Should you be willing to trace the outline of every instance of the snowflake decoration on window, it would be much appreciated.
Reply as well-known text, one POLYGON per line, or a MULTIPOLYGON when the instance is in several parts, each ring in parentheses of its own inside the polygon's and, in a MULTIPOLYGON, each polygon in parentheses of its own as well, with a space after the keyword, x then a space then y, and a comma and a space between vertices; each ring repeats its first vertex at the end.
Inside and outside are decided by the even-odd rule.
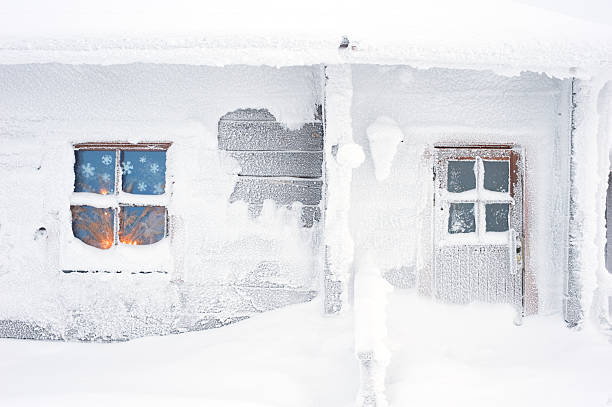
POLYGON ((161 184, 163 183, 159 183, 155 185, 154 185, 153 189, 153 193, 156 194, 163 194, 164 192, 164 186, 161 184))
POLYGON ((157 163, 153 163, 150 165, 150 169, 151 173, 156 174, 159 170, 159 165, 157 163))
POLYGON ((139 182, 137 186, 138 191, 142 192, 146 190, 147 186, 148 185, 144 182, 139 182))
POLYGON ((109 165, 112 163, 112 156, 108 154, 102 156, 101 160, 103 164, 108 166, 109 165))
POLYGON ((88 163, 81 165, 81 171, 83 175, 87 178, 88 178, 94 175, 95 167, 93 167, 88 161, 88 163))
POLYGON ((146 156, 145 157, 144 155, 139 158, 140 163, 145 163, 147 159, 146 156))
POLYGON ((110 180, 111 178, 109 173, 103 173, 101 177, 102 179, 102 181, 106 182, 110 182, 110 180))
POLYGON ((133 168, 134 168, 130 160, 126 162, 124 162, 120 165, 122 165, 122 169, 123 173, 130 174, 131 174, 133 168))

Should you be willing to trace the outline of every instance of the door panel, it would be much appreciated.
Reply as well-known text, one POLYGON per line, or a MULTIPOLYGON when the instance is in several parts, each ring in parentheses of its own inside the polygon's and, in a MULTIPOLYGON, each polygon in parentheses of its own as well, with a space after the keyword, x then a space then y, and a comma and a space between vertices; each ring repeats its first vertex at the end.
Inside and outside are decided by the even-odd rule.
POLYGON ((475 301, 511 303, 522 309, 523 295, 523 185, 522 156, 520 148, 509 146, 464 147, 444 146, 435 149, 434 242, 434 291, 437 297, 445 301, 456 303, 464 303, 475 301))

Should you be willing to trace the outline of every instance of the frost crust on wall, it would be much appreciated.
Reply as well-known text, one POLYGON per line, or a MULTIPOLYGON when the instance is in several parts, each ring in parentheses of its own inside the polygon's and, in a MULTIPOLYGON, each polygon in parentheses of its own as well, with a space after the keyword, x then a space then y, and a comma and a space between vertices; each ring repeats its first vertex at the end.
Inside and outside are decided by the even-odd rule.
POLYGON ((592 325, 596 326, 609 324, 610 313, 609 302, 611 280, 605 266, 605 221, 607 181, 610 171, 610 132, 609 115, 612 110, 610 103, 610 75, 602 75, 590 81, 575 80, 573 88, 574 98, 573 124, 571 207, 569 242, 569 272, 566 284, 565 319, 572 326, 592 325))
MULTIPOLYGON (((0 196, 0 251, 7 254, 0 259, 0 321, 1 336, 31 336, 40 328, 49 337, 80 339, 112 340, 219 326, 256 313, 312 298, 318 290, 318 251, 321 229, 317 226, 307 230, 301 227, 301 205, 285 207, 266 200, 257 219, 250 216, 246 202, 227 203, 237 178, 222 160, 217 144, 217 127, 221 115, 245 107, 268 109, 279 121, 294 129, 314 119, 316 103, 321 103, 321 71, 319 67, 282 68, 233 66, 221 68, 175 65, 74 66, 52 64, 44 65, 4 65, 0 67, 0 137, 5 148, 0 155, 0 189, 12 192, 0 196), (149 247, 116 247, 106 252, 86 245, 72 236, 70 207, 74 179, 72 142, 111 141, 133 142, 172 141, 167 156, 167 203, 170 231, 169 237, 149 247)), ((92 195, 90 204, 103 205, 92 195)))
POLYGON ((417 287, 421 293, 430 293, 433 282, 431 266, 432 254, 431 219, 433 199, 432 146, 437 143, 463 143, 476 144, 507 143, 522 146, 525 152, 525 206, 528 212, 526 229, 528 246, 527 265, 537 275, 538 303, 540 313, 560 312, 562 308, 565 242, 554 238, 566 229, 567 209, 562 207, 555 209, 556 216, 551 216, 551 209, 557 204, 553 198, 567 196, 568 170, 569 81, 529 72, 507 77, 487 71, 440 69, 416 69, 406 66, 353 65, 353 133, 356 143, 368 146, 368 127, 380 117, 387 117, 395 121, 405 136, 405 142, 399 144, 387 178, 379 181, 376 176, 376 154, 371 147, 366 149, 366 158, 362 166, 355 170, 351 190, 350 226, 356 249, 369 248, 379 267, 391 282, 398 287, 417 287))
POLYGON ((350 65, 334 65, 326 67, 325 73, 327 78, 325 100, 326 137, 325 144, 327 190, 326 202, 325 233, 325 312, 332 313, 341 311, 348 303, 349 298, 348 285, 351 276, 354 252, 354 244, 349 229, 349 213, 351 202, 350 193, 353 165, 361 165, 359 149, 353 144, 351 107, 353 98, 352 81, 352 69, 350 65))

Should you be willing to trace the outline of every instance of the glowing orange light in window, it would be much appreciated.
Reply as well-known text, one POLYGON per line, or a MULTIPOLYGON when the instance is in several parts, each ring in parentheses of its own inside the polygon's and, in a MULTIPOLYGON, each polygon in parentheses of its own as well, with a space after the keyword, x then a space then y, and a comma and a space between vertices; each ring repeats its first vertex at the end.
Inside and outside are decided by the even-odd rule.
POLYGON ((105 240, 101 242, 101 244, 102 248, 106 249, 110 248, 113 244, 113 241, 105 240))
POLYGON ((105 208, 97 208, 86 206, 71 206, 73 222, 73 230, 74 236, 81 240, 86 244, 103 249, 107 249, 114 245, 113 230, 113 224, 112 219, 113 215, 112 210, 105 208))

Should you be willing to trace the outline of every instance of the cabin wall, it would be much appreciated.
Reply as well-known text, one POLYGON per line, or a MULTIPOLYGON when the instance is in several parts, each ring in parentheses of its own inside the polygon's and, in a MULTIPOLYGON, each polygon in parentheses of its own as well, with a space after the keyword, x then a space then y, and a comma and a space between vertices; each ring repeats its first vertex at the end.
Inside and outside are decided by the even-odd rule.
MULTIPOLYGON (((331 259, 346 269, 333 278, 347 279, 345 291, 350 291, 350 258, 355 263, 367 254, 397 287, 415 287, 426 296, 432 293, 432 252, 433 146, 437 143, 514 143, 524 148, 527 257, 531 309, 543 314, 561 312, 567 264, 570 98, 572 82, 530 72, 510 78, 485 71, 438 69, 416 69, 405 66, 348 65, 327 66, 326 127, 332 136, 325 144, 326 171, 323 175, 306 165, 309 174, 326 176, 327 198, 317 179, 314 206, 322 197, 334 211, 312 216, 329 222, 327 231, 318 220, 310 229, 302 227, 305 206, 265 202, 259 194, 250 204, 239 199, 252 189, 238 175, 271 175, 252 168, 239 168, 250 147, 218 146, 219 120, 226 114, 243 108, 266 109, 284 126, 271 126, 294 135, 322 114, 315 107, 323 103, 323 70, 320 66, 283 68, 234 66, 218 67, 142 64, 110 66, 45 64, 0 66, 0 135, 4 148, 0 153, 0 207, 0 273, 0 336, 111 340, 219 326, 273 308, 314 298, 322 284, 322 241, 334 243, 331 259), (149 247, 116 247, 105 252, 83 244, 72 236, 70 206, 73 198, 74 162, 73 143, 95 141, 172 141, 167 157, 169 237, 149 247), (374 153, 367 133, 370 127, 389 135, 387 147, 374 153), (345 174, 338 178, 332 164, 344 153, 345 174), (364 148, 366 160, 361 164, 353 142, 364 148)), ((308 153, 321 163, 321 152, 308 153)))
POLYGON ((439 142, 480 144, 501 143, 518 144, 524 148, 525 161, 527 268, 536 279, 525 283, 537 286, 537 296, 532 296, 531 312, 545 313, 561 312, 566 261, 569 167, 570 81, 551 78, 542 74, 526 73, 513 77, 500 76, 486 71, 435 69, 421 70, 403 66, 354 65, 352 73, 354 94, 352 109, 354 139, 366 152, 365 162, 353 172, 351 199, 351 230, 357 254, 369 251, 392 283, 401 287, 417 287, 423 294, 432 294, 432 254, 431 217, 433 198, 432 147, 439 142), (386 127, 389 135, 399 130, 403 139, 391 154, 391 164, 387 178, 378 180, 368 133, 368 127, 372 125, 386 127))
MULTIPOLYGON (((264 201, 257 219, 249 216, 247 203, 240 200, 228 205, 240 170, 235 159, 219 150, 217 138, 219 119, 227 113, 243 108, 266 109, 289 130, 299 129, 303 123, 313 122, 322 94, 322 70, 319 66, 286 68, 233 66, 223 67, 141 64, 109 66, 45 64, 41 65, 0 65, 0 139, 3 145, 0 155, 0 289, 0 336, 111 340, 219 326, 264 310, 312 299, 319 287, 319 255, 320 227, 302 228, 300 208, 289 208, 264 201), (105 141, 139 142, 168 141, 173 143, 167 154, 167 180, 170 235, 149 247, 115 247, 105 251, 86 245, 72 236, 70 207, 74 182, 72 143, 105 141)), ((98 197, 91 197, 94 205, 105 205, 98 197)))

